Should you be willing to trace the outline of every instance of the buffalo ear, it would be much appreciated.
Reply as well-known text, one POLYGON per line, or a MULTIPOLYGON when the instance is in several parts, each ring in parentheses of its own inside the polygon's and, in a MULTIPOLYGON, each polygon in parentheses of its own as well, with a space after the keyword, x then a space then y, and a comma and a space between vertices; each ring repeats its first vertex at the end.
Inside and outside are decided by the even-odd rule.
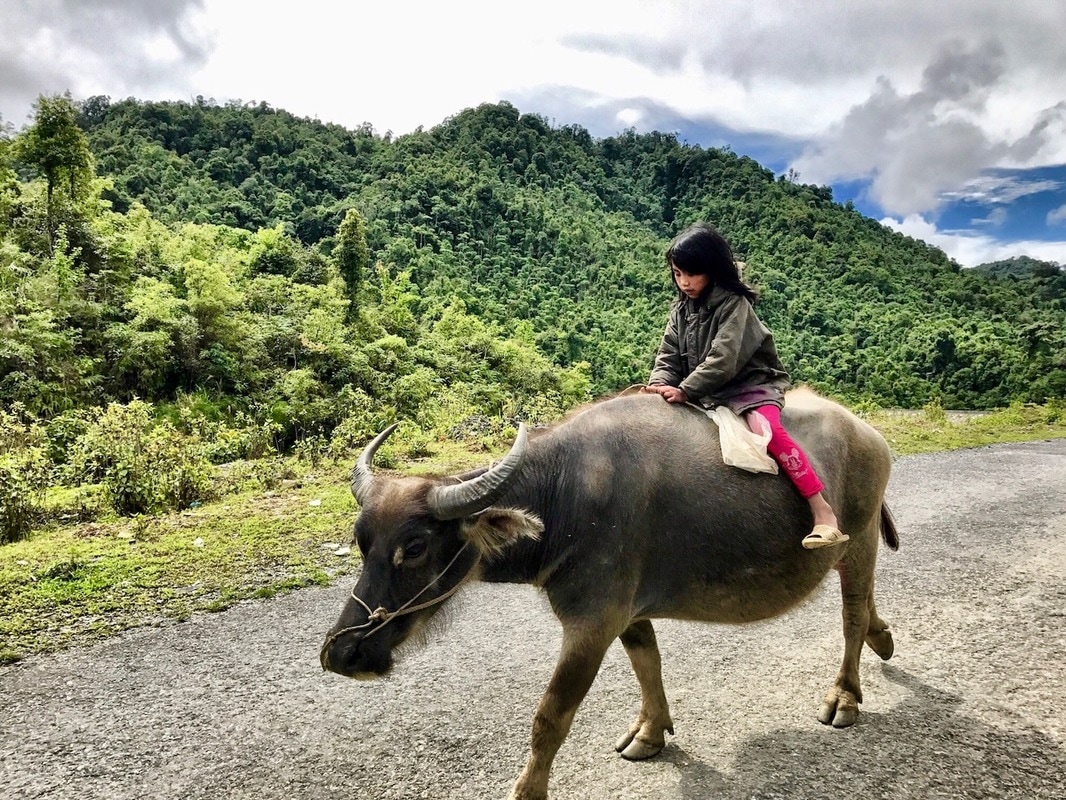
POLYGON ((523 538, 538 539, 545 526, 537 515, 518 509, 490 507, 484 511, 463 521, 461 531, 462 537, 476 548, 483 557, 490 559, 500 554, 508 547, 523 538))

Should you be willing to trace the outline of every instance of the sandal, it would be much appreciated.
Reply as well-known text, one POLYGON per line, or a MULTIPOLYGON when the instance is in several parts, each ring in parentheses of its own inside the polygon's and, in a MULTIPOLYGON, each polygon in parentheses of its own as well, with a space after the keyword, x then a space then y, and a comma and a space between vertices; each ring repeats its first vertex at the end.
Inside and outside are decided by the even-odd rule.
POLYGON ((802 546, 807 549, 814 549, 839 544, 848 541, 850 537, 839 530, 828 525, 820 524, 814 527, 811 533, 806 536, 802 541, 802 546))

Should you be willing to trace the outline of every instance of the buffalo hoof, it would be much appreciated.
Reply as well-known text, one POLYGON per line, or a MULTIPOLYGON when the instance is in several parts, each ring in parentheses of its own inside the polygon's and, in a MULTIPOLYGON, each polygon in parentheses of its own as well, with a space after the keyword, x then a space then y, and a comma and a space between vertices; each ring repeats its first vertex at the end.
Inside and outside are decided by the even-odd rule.
POLYGON ((658 754, 665 746, 665 732, 673 733, 672 726, 659 728, 657 732, 644 730, 649 727, 646 723, 642 725, 638 723, 633 725, 631 729, 616 742, 615 748, 623 758, 634 761, 648 759, 658 754))
POLYGON ((530 777, 528 764, 513 786, 507 800, 547 800, 548 795, 547 788, 547 773, 540 773, 538 777, 530 777))
POLYGON ((859 711, 857 698, 851 692, 836 687, 825 696, 818 718, 822 724, 830 724, 836 728, 842 728, 849 727, 857 721, 859 711))
POLYGON ((512 790, 508 796, 508 800, 547 800, 547 793, 531 792, 520 788, 516 786, 512 790))
POLYGON ((890 630, 886 628, 878 632, 868 632, 865 638, 866 644, 883 660, 887 660, 894 654, 894 641, 890 630))
POLYGON ((658 754, 665 747, 665 740, 661 743, 656 745, 634 738, 632 742, 626 747, 620 751, 620 755, 627 760, 635 761, 648 759, 658 754))
POLYGON ((513 790, 508 796, 508 800, 547 800, 547 794, 545 793, 541 794, 537 793, 520 792, 517 790, 513 790))

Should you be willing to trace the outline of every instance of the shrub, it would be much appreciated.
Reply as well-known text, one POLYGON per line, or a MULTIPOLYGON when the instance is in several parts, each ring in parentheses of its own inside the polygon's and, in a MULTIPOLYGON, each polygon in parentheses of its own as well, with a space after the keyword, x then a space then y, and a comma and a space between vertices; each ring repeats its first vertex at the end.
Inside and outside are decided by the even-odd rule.
POLYGON ((42 516, 42 502, 52 467, 47 454, 47 438, 43 429, 28 415, 20 404, 13 404, 8 412, 0 408, 0 543, 18 540, 25 537, 42 516))
POLYGON ((41 517, 41 506, 49 475, 49 464, 43 448, 23 448, 19 450, 0 455, 0 543, 15 541, 25 537, 41 517))
POLYGON ((355 389, 347 386, 339 393, 338 402, 342 415, 340 422, 333 430, 330 440, 329 453, 334 459, 345 457, 355 450, 361 448, 383 429, 397 420, 396 408, 380 405, 361 389, 355 389))
POLYGON ((71 483, 98 483, 122 461, 129 460, 124 454, 136 450, 145 432, 152 425, 151 405, 136 400, 126 405, 113 403, 103 410, 97 410, 95 417, 83 434, 77 437, 69 454, 66 471, 71 483))
POLYGON ((1052 425, 1062 422, 1066 417, 1066 399, 1051 398, 1043 407, 1045 424, 1052 425))
POLYGON ((204 453, 204 446, 200 440, 182 435, 167 423, 155 427, 149 435, 147 453, 150 460, 145 466, 156 474, 160 487, 161 508, 166 509, 187 509, 194 502, 202 502, 214 498, 212 465, 204 453))
POLYGON ((935 399, 926 403, 922 408, 923 415, 926 421, 935 424, 943 424, 947 422, 947 414, 942 404, 939 399, 935 399))
POLYGON ((42 509, 42 523, 54 521, 61 524, 73 522, 90 522, 98 519, 108 511, 109 503, 103 487, 100 483, 75 487, 51 485, 45 493, 42 509))
POLYGON ((72 476, 77 482, 102 482, 113 508, 118 514, 130 516, 141 513, 152 513, 188 507, 192 502, 210 499, 214 494, 212 484, 213 471, 199 437, 183 435, 168 422, 154 423, 151 404, 133 400, 129 405, 110 404, 76 442, 69 465, 72 476))
POLYGON ((434 371, 424 366, 418 366, 410 373, 402 376, 395 380, 391 387, 390 392, 393 403, 404 416, 417 417, 423 406, 437 393, 441 390, 441 379, 434 371))
POLYGON ((315 467, 319 466, 324 456, 328 454, 328 439, 322 436, 316 435, 311 435, 300 440, 294 445, 293 454, 298 461, 304 461, 315 467))
POLYGON ((21 403, 13 403, 8 411, 0 408, 0 453, 10 453, 28 447, 41 445, 43 439, 39 427, 35 425, 32 416, 28 414, 21 403))
POLYGON ((558 394, 553 392, 536 394, 520 403, 518 408, 513 416, 529 425, 534 426, 550 423, 560 418, 565 410, 564 402, 558 394))
POLYGON ((284 458, 272 456, 249 460, 240 460, 227 463, 218 467, 213 483, 217 497, 249 490, 273 490, 282 485, 283 481, 294 477, 294 472, 284 458))
POLYGON ((48 442, 50 458, 55 465, 64 465, 68 460, 70 451, 77 439, 87 431, 91 423, 91 413, 85 410, 78 409, 65 412, 49 420, 46 425, 46 433, 48 442))
POLYGON ((402 425, 394 435, 395 441, 391 442, 394 448, 408 458, 423 458, 433 455, 432 443, 433 439, 430 434, 410 425, 402 425))
POLYGON ((283 427, 273 420, 257 421, 244 411, 237 411, 232 422, 228 423, 208 407, 203 409, 189 404, 180 404, 177 409, 175 427, 184 434, 197 438, 203 443, 205 457, 213 464, 227 463, 243 459, 254 459, 276 454, 275 439, 283 427))

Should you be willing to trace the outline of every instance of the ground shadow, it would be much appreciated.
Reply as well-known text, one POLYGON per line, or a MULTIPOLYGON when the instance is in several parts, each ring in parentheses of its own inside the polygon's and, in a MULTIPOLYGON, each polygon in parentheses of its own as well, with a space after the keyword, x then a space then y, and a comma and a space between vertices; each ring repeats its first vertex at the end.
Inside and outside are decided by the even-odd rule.
POLYGON ((671 746, 660 757, 676 765, 679 773, 679 797, 689 800, 723 799, 768 800, 775 798, 837 798, 844 796, 871 798, 994 798, 1001 800, 1066 797, 1066 757, 1054 739, 1024 724, 1019 715, 1004 715, 1002 727, 960 714, 961 698, 927 685, 900 668, 882 664, 885 679, 911 690, 909 700, 891 712, 860 715, 860 723, 851 729, 838 731, 820 726, 805 732, 776 732, 747 741, 727 775, 671 746))

